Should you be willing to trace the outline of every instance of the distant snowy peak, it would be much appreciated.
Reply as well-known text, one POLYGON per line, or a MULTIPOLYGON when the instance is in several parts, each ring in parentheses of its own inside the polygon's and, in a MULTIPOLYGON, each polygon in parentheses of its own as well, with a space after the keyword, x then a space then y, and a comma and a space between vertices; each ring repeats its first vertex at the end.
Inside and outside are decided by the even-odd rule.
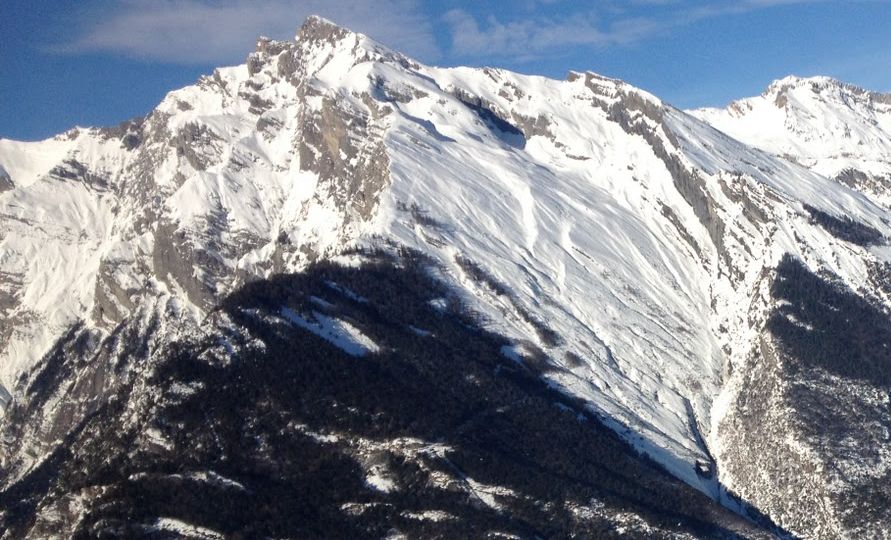
POLYGON ((770 84, 763 95, 767 97, 774 97, 778 106, 786 105, 783 100, 793 93, 800 91, 809 92, 826 101, 841 101, 852 107, 856 104, 868 106, 880 111, 886 111, 891 108, 891 94, 884 94, 872 91, 825 76, 804 77, 788 76, 770 84))
MULTIPOLYGON (((786 110, 788 114, 810 110, 818 103, 828 107, 840 107, 849 109, 857 114, 867 117, 878 114, 885 114, 891 111, 891 93, 887 94, 872 91, 825 76, 801 77, 792 75, 773 81, 760 96, 733 101, 725 110, 734 117, 742 117, 752 113, 759 102, 768 102, 778 109, 786 110)), ((703 108, 693 112, 705 113, 722 109, 703 108)))
POLYGON ((873 92, 827 77, 786 77, 772 83, 762 95, 733 102, 726 109, 700 109, 689 112, 728 134, 746 143, 800 163, 823 175, 831 177, 862 191, 878 202, 889 205, 891 181, 891 94, 873 92))

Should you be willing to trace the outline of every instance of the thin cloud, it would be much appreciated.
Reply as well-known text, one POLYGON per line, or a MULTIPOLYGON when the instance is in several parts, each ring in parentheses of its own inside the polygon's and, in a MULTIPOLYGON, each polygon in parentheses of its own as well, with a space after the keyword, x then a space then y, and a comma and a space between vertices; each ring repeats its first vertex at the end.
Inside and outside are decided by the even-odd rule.
POLYGON ((282 39, 291 39, 305 18, 314 14, 324 16, 352 29, 366 34, 393 47, 425 60, 436 60, 440 54, 435 42, 432 25, 415 0, 355 0, 351 1, 299 0, 227 0, 212 3, 202 0, 129 0, 108 16, 85 25, 73 40, 53 47, 56 52, 75 54, 99 52, 167 63, 192 64, 241 62, 251 49, 257 38, 262 35, 282 39))
MULTIPOLYGON (((563 13, 559 18, 548 13, 548 9, 539 9, 522 18, 505 22, 494 16, 479 18, 462 9, 451 10, 442 17, 449 29, 452 43, 450 53, 463 58, 498 57, 519 61, 555 54, 562 49, 577 47, 603 47, 634 44, 692 23, 706 19, 736 15, 781 6, 837 2, 842 0, 728 0, 724 1, 702 0, 616 0, 599 2, 596 11, 588 8, 563 13)), ((865 2, 889 2, 889 0, 855 0, 865 2)))
POLYGON ((560 19, 537 17, 504 23, 491 16, 482 25, 465 10, 455 9, 444 14, 444 20, 450 28, 452 36, 452 53, 461 56, 473 56, 481 53, 490 56, 510 56, 514 57, 539 53, 556 48, 574 46, 606 46, 633 42, 647 36, 658 25, 653 21, 642 18, 620 20, 613 23, 603 24, 592 14, 586 13, 560 19))

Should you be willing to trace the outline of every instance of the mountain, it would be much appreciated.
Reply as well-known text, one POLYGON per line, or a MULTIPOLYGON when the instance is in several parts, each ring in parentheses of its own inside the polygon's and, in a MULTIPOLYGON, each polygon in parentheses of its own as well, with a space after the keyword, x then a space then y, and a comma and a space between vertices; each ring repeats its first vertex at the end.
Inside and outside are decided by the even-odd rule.
POLYGON ((701 109, 690 112, 740 141, 795 161, 817 172, 864 192, 877 202, 887 207, 891 204, 891 158, 888 150, 891 145, 891 95, 873 92, 826 77, 787 77, 772 84, 761 96, 736 101, 724 109, 701 109))
MULTIPOLYGON (((0 200, 0 378, 9 402, 2 423, 2 524, 10 536, 42 536, 57 529, 84 535, 147 534, 320 536, 339 519, 352 523, 337 534, 383 535, 383 523, 409 536, 514 534, 522 537, 622 535, 881 537, 891 528, 889 512, 891 344, 891 221, 878 183, 843 182, 817 165, 734 139, 710 111, 683 112, 621 81, 573 71, 563 82, 494 69, 431 68, 323 19, 309 18, 293 41, 260 40, 244 65, 219 69, 190 87, 171 92, 152 113, 113 128, 77 129, 36 144, 0 140, 0 165, 6 173, 0 200), (275 506, 282 480, 313 487, 319 497, 275 506), (237 486, 228 523, 202 504, 237 486), (247 528, 255 512, 265 512, 258 531, 247 528), (296 509, 303 518, 293 523, 280 514, 296 509)), ((865 171, 881 160, 882 138, 873 153, 849 154, 850 166, 865 171)))

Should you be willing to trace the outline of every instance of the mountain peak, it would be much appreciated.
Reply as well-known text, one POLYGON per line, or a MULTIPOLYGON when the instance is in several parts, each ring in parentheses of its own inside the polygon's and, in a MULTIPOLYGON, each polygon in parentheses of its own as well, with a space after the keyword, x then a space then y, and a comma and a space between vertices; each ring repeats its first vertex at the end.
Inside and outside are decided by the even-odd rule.
POLYGON ((891 103, 891 94, 883 94, 865 89, 859 86, 847 83, 828 76, 821 76, 801 77, 792 75, 782 78, 771 83, 762 95, 774 101, 778 107, 785 107, 788 102, 788 97, 791 92, 809 91, 811 95, 817 96, 823 100, 834 98, 846 101, 851 99, 864 102, 868 104, 879 103, 891 103))
POLYGON ((308 16, 297 30, 293 41, 272 39, 264 35, 258 37, 256 52, 270 52, 274 55, 278 53, 289 44, 322 44, 332 45, 350 36, 364 39, 368 38, 349 29, 339 25, 328 19, 315 15, 308 16), (275 44, 272 48, 269 44, 275 44))
POLYGON ((358 35, 358 34, 327 19, 316 15, 310 15, 303 23, 298 30, 295 38, 297 42, 314 41, 321 41, 331 43, 338 41, 350 35, 358 35))
POLYGON ((256 49, 247 59, 248 72, 253 75, 268 67, 279 76, 283 76, 295 84, 315 74, 337 56, 346 60, 340 66, 351 66, 363 61, 403 57, 364 35, 350 30, 322 17, 313 15, 307 18, 299 28, 293 41, 278 41, 263 37, 259 37, 256 49))
POLYGON ((809 89, 815 94, 819 95, 824 93, 829 89, 835 89, 847 86, 842 82, 827 76, 819 76, 803 77, 791 75, 774 81, 770 84, 762 95, 774 100, 778 106, 783 107, 787 102, 787 97, 790 92, 802 89, 809 89))
POLYGON ((837 85, 844 84, 839 81, 828 76, 810 76, 806 77, 794 75, 790 75, 773 81, 768 87, 767 92, 774 92, 793 87, 799 87, 807 85, 837 85))

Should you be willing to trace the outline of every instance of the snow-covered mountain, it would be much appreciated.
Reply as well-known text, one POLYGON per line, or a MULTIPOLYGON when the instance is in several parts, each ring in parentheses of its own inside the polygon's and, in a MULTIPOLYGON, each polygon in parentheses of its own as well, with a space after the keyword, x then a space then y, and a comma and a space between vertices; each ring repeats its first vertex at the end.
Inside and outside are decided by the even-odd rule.
POLYGON ((795 161, 822 175, 834 178, 866 193, 885 206, 891 203, 891 95, 868 91, 827 77, 788 77, 772 83, 761 96, 735 101, 725 109, 698 109, 690 112, 740 141, 795 161))
MULTIPOLYGON (((888 401, 891 292, 891 224, 883 175, 889 161, 887 98, 826 81, 780 81, 763 97, 733 105, 729 112, 678 110, 640 89, 590 73, 570 73, 563 82, 499 70, 428 67, 323 19, 310 18, 293 41, 260 40, 244 65, 219 69, 190 87, 171 92, 151 114, 110 129, 74 129, 48 141, 29 143, 0 140, 0 382, 12 401, 0 460, 7 473, 7 494, 57 452, 69 426, 95 412, 102 403, 82 388, 101 388, 88 350, 112 347, 126 327, 147 335, 147 358, 179 339, 193 339, 220 301, 246 284, 331 259, 356 265, 354 248, 417 253, 458 303, 475 312, 488 330, 509 340, 500 354, 537 370, 552 388, 581 401, 588 412, 670 473, 736 512, 750 504, 787 531, 816 538, 880 537, 891 525, 887 502, 891 461, 888 401), (59 342, 74 327, 88 337, 77 342, 84 365, 70 371, 71 380, 46 375, 59 342), (869 183, 837 180, 849 168, 870 176, 869 183), (35 380, 52 390, 35 406, 35 380)), ((297 325, 345 346, 373 350, 343 321, 323 315, 297 325)))

